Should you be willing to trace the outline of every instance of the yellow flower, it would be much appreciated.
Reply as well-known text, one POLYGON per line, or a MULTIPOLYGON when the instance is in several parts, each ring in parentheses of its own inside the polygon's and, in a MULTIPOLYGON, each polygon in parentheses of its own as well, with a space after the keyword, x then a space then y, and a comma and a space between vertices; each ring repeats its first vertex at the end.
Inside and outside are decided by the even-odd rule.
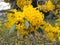
POLYGON ((46 12, 48 11, 48 8, 47 10, 46 5, 38 5, 38 8, 43 11, 46 12))
POLYGON ((58 37, 58 38, 60 42, 60 37, 58 37))
POLYGON ((47 33, 46 35, 51 41, 55 42, 56 41, 53 33, 47 33))
POLYGON ((55 5, 53 4, 51 0, 49 0, 45 2, 46 3, 42 5, 38 5, 38 8, 43 11, 45 12, 49 11, 53 11, 55 9, 55 5))
POLYGON ((47 9, 49 10, 47 11, 52 10, 52 12, 55 8, 55 7, 51 0, 48 0, 45 4, 47 9))
POLYGON ((13 10, 14 13, 7 13, 8 15, 7 14, 8 20, 8 21, 9 22, 5 23, 6 27, 8 27, 10 29, 14 23, 15 25, 16 23, 16 29, 19 30, 21 35, 23 35, 36 30, 36 29, 40 27, 40 25, 43 21, 44 17, 44 14, 41 12, 40 12, 34 8, 32 8, 34 7, 30 5, 27 7, 28 6, 24 6, 23 11, 24 12, 19 12, 21 11, 17 12, 17 10, 13 10), (29 29, 27 29, 25 23, 24 22, 25 18, 31 25, 29 29), (28 12, 28 10, 29 10, 29 11, 28 12), (7 26, 7 24, 8 24, 8 25, 7 26))
POLYGON ((33 0, 17 0, 17 6, 21 8, 21 9, 25 6, 31 5, 32 1, 33 0))
POLYGON ((60 16, 56 21, 55 26, 58 26, 59 28, 60 24, 60 16))
POLYGON ((25 16, 26 19, 33 25, 39 25, 41 22, 42 24, 42 22, 44 18, 44 14, 41 13, 43 12, 40 12, 31 6, 27 7, 28 8, 24 7, 23 9, 23 12, 25 16), (28 12, 28 10, 29 10, 29 11, 28 12))

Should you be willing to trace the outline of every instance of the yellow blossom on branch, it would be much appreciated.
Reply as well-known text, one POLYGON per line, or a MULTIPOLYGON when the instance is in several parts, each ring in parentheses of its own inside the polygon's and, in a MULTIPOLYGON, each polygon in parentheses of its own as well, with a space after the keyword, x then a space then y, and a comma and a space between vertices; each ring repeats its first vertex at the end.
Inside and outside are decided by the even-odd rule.
POLYGON ((31 5, 32 1, 33 0, 17 0, 17 6, 21 8, 21 9, 25 6, 31 5))

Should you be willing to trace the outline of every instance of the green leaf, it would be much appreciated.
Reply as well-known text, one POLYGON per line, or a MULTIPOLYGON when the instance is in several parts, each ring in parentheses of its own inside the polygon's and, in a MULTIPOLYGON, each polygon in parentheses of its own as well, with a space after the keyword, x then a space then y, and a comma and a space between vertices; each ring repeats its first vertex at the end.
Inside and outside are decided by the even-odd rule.
POLYGON ((40 28, 39 28, 36 30, 42 34, 44 34, 44 31, 40 28))
POLYGON ((30 28, 30 24, 25 18, 24 22, 27 29, 30 28))
POLYGON ((15 12, 8 10, 5 12, 9 13, 13 13, 14 15, 15 12))
POLYGON ((13 33, 16 27, 16 24, 14 24, 9 31, 9 34, 13 33))
POLYGON ((44 21, 48 22, 53 26, 55 26, 55 23, 56 21, 52 19, 47 19, 44 21))

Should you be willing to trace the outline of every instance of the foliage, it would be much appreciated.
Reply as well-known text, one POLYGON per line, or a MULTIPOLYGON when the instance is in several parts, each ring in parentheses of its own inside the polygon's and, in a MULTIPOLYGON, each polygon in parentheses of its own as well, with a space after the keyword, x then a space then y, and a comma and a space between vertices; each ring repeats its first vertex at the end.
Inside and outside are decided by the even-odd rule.
MULTIPOLYGON (((32 0, 16 0, 16 4, 18 6, 18 8, 21 8, 21 10, 18 10, 15 7, 14 9, 5 11, 7 12, 7 21, 4 21, 4 20, 2 22, 0 22, 0 28, 2 30, 3 28, 2 27, 5 27, 7 31, 8 30, 9 32, 8 32, 9 34, 13 34, 13 33, 15 34, 15 33, 17 34, 17 39, 18 37, 23 36, 23 37, 27 35, 29 35, 30 36, 32 34, 33 31, 35 36, 36 35, 37 36, 41 34, 44 34, 42 36, 45 35, 47 37, 47 39, 49 39, 51 42, 57 42, 58 43, 58 41, 60 41, 60 6, 59 6, 60 4, 58 2, 60 2, 56 0, 56 1, 58 4, 55 4, 52 2, 52 0, 49 0, 45 2, 46 3, 41 5, 40 4, 37 4, 38 5, 37 7, 33 7, 33 5, 31 4, 32 3, 32 0), (48 12, 50 13, 49 11, 53 12, 53 14, 51 13, 51 14, 47 14, 48 12), (54 16, 57 16, 59 18, 53 19, 54 18, 54 16), (53 17, 53 18, 47 18, 47 17, 50 17, 50 16, 53 17), (39 33, 38 34, 35 34, 35 33, 37 33, 37 30, 39 33), (21 10, 23 10, 21 11, 21 10), (46 17, 46 19, 45 18, 46 17), (4 25, 2 26, 2 25, 4 25), (52 15, 52 16, 51 15, 52 15), (3 23, 2 23, 3 22, 3 23)), ((17 43, 16 45, 20 45, 17 43)), ((34 45, 36 44, 34 43, 34 45)), ((14 0, 12 1, 13 2, 14 0)), ((1 16, 2 17, 2 16, 1 16)), ((1 34, 1 33, 0 33, 1 34)), ((31 37, 32 38, 32 37, 31 37)), ((41 42, 40 42, 41 43, 41 42)), ((44 43, 45 43, 45 42, 44 43)))

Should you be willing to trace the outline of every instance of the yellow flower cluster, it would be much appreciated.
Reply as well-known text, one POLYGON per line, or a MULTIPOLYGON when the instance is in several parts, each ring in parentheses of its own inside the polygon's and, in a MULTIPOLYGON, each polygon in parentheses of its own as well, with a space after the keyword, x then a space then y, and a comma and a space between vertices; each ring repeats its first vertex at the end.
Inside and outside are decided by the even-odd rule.
POLYGON ((54 33, 50 33, 52 32, 45 34, 52 42, 53 42, 57 41, 55 39, 54 33))
MULTIPOLYGON (((54 27, 50 24, 44 21, 42 24, 44 25, 42 27, 40 24, 40 28, 44 30, 43 31, 47 32, 45 34, 51 41, 55 42, 56 41, 56 37, 58 37, 58 39, 60 39, 59 36, 60 38, 60 30, 59 26, 56 26, 54 27)), ((60 40, 59 40, 59 41, 60 41, 60 40)))
POLYGON ((23 12, 19 12, 21 11, 17 12, 16 10, 12 11, 15 13, 11 14, 13 13, 7 13, 8 15, 7 14, 8 20, 8 22, 4 24, 9 28, 11 28, 13 24, 16 24, 16 29, 19 30, 21 35, 29 34, 27 33, 35 30, 37 29, 35 28, 39 28, 39 27, 42 22, 44 18, 44 15, 40 12, 31 6, 27 6, 29 7, 25 6, 23 9, 23 12), (28 29, 26 29, 26 25, 24 23, 24 19, 26 19, 31 25, 32 26, 28 29), (29 11, 28 12, 28 10, 29 10, 29 11))
POLYGON ((44 12, 51 11, 49 10, 53 11, 55 9, 55 5, 53 4, 51 0, 47 0, 49 1, 46 1, 44 5, 39 5, 37 6, 41 9, 39 10, 43 10, 44 12))
POLYGON ((55 26, 56 26, 60 27, 60 16, 56 21, 55 26))
MULTIPOLYGON (((8 27, 9 30, 15 23, 16 25, 16 30, 19 30, 20 34, 20 35, 24 35, 29 33, 33 31, 37 31, 35 30, 39 28, 44 29, 42 30, 46 32, 45 36, 46 35, 51 41, 56 41, 56 35, 60 41, 60 24, 59 26, 60 21, 60 17, 56 20, 55 27, 54 27, 49 23, 44 21, 44 14, 42 12, 38 12, 40 11, 35 9, 37 8, 33 8, 32 4, 31 6, 32 0, 17 0, 17 6, 21 8, 22 9, 23 9, 22 13, 21 11, 14 10, 16 9, 12 10, 13 13, 7 13, 8 20, 9 21, 5 23, 5 26, 8 27), (29 24, 29 27, 28 30, 25 24, 25 18, 27 20, 29 24)), ((49 0, 43 5, 39 5, 37 6, 41 9, 39 10, 44 10, 42 11, 46 12, 51 10, 52 12, 55 8, 55 4, 54 6, 51 0, 49 0)))
POLYGON ((12 28, 10 27, 15 23, 17 23, 17 21, 20 21, 18 20, 23 21, 22 17, 23 19, 23 16, 20 16, 23 14, 21 12, 17 12, 17 10, 13 10, 14 13, 7 13, 8 15, 7 16, 8 20, 7 24, 5 24, 8 28, 12 28), (18 14, 18 15, 17 16, 17 14, 18 14))
POLYGON ((21 8, 21 10, 24 6, 28 5, 26 6, 31 5, 32 1, 33 0, 17 0, 17 6, 21 8))
POLYGON ((43 11, 45 12, 49 11, 48 10, 45 5, 38 5, 38 8, 43 11))
POLYGON ((31 6, 27 7, 25 6, 23 10, 25 10, 23 12, 25 16, 26 19, 34 26, 36 26, 42 23, 42 21, 44 18, 44 14, 41 13, 43 12, 40 12, 31 6), (28 12, 28 10, 29 10, 29 11, 28 12), (28 14, 28 15, 27 16, 27 14, 28 14))
POLYGON ((55 7, 51 0, 47 1, 49 2, 46 2, 46 6, 49 12, 49 10, 54 10, 55 8, 55 7))

